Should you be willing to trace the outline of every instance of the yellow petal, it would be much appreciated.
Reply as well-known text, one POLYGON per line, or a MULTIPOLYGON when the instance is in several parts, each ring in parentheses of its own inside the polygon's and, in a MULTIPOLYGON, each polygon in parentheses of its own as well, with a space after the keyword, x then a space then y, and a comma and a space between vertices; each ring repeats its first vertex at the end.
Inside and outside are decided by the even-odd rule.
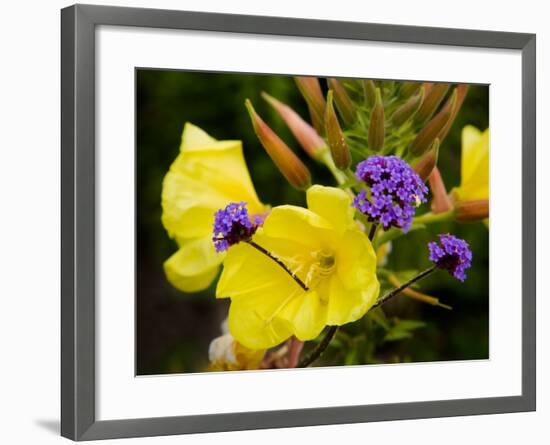
POLYGON ((468 125, 463 128, 461 136, 461 143, 462 141, 461 150, 461 182, 464 183, 470 179, 472 175, 474 165, 477 164, 478 153, 475 147, 481 136, 481 131, 470 125, 468 125))
POLYGON ((179 250, 170 257, 164 264, 164 269, 168 280, 176 288, 185 292, 196 292, 207 288, 213 281, 217 275, 221 263, 225 255, 216 253, 210 238, 194 240, 188 241, 181 246, 179 250))
POLYGON ((317 337, 321 332, 326 324, 327 314, 327 304, 322 302, 316 291, 310 291, 306 293, 302 293, 299 297, 291 299, 281 312, 281 317, 287 320, 292 326, 294 334, 299 340, 304 341, 311 340, 317 337))
POLYGON ((288 322, 281 316, 281 312, 292 299, 304 294, 300 286, 275 262, 246 243, 241 243, 230 248, 227 253, 222 274, 218 283, 216 293, 217 298, 231 297, 231 304, 229 314, 229 328, 232 335, 242 344, 252 349, 257 349, 273 347, 292 335, 292 330, 288 322))
POLYGON ((163 182, 162 199, 162 221, 170 236, 180 239, 202 237, 211 234, 214 212, 231 202, 244 201, 248 203, 248 210, 252 214, 265 212, 265 207, 260 203, 253 186, 245 162, 240 141, 215 141, 198 128, 188 124, 184 130, 182 151, 171 166, 163 182))
POLYGON ((310 210, 319 215, 331 223, 332 227, 336 230, 341 233, 350 228, 356 226, 353 219, 354 209, 351 205, 351 198, 349 194, 342 190, 337 188, 314 185, 307 190, 307 203, 310 210))
POLYGON ((270 237, 291 240, 315 250, 319 249, 325 240, 332 239, 331 231, 331 224, 326 220, 312 211, 300 207, 288 205, 274 207, 263 223, 263 232, 270 237))
POLYGON ((254 306, 245 300, 241 299, 231 303, 229 311, 228 321, 230 332, 237 340, 241 344, 250 349, 267 349, 275 346, 285 341, 293 334, 290 326, 286 320, 276 317, 268 322, 255 310, 254 306))
POLYGON ((461 183, 461 186, 454 190, 459 200, 471 200, 488 199, 489 195, 489 129, 485 130, 483 133, 472 126, 467 126, 463 128, 462 137, 461 183))
POLYGON ((333 275, 330 279, 330 295, 328 303, 327 325, 343 325, 357 320, 363 316, 372 306, 377 300, 379 293, 379 283, 375 276, 371 276, 371 281, 362 288, 358 288, 350 289, 345 286, 338 275, 333 275))
POLYGON ((182 140, 180 150, 183 151, 190 148, 194 148, 208 145, 216 142, 216 140, 210 136, 202 129, 188 122, 187 122, 184 127, 182 135, 182 140))
POLYGON ((359 231, 350 231, 344 233, 339 245, 336 255, 337 274, 344 285, 348 289, 358 289, 366 288, 373 280, 376 281, 376 270, 377 258, 371 243, 366 235, 359 231))

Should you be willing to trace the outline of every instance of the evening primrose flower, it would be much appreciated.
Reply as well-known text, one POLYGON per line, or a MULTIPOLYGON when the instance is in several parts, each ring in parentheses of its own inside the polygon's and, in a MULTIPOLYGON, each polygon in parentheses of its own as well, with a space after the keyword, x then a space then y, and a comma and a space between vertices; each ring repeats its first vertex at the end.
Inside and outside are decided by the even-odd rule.
POLYGON ((187 123, 183 131, 180 152, 163 181, 162 194, 162 222, 170 237, 176 240, 180 249, 163 264, 168 281, 177 288, 186 292, 193 292, 207 288, 216 277, 225 253, 217 253, 212 242, 212 226, 216 210, 223 208, 230 202, 245 202, 252 215, 264 213, 267 209, 258 199, 244 160, 241 141, 232 140, 218 141, 194 125, 187 123))
POLYGON ((241 242, 230 247, 227 252, 221 277, 218 283, 216 294, 218 298, 231 298, 229 313, 229 331, 238 342, 251 349, 263 349, 272 347, 295 335, 300 341, 315 339, 326 325, 342 325, 359 319, 373 306, 379 294, 379 283, 376 276, 376 255, 368 238, 359 228, 353 218, 354 212, 349 194, 340 189, 315 185, 307 190, 307 209, 291 205, 275 206, 249 242, 241 242))
POLYGON ((459 187, 454 189, 452 192, 456 201, 464 201, 487 200, 489 197, 489 128, 482 132, 473 126, 469 125, 463 128, 462 133, 461 178, 461 182, 459 187))
POLYGON ((208 369, 211 371, 225 371, 246 370, 259 369, 265 354, 265 350, 253 350, 245 347, 235 340, 231 334, 226 333, 212 340, 209 346, 209 357, 210 363, 208 369))

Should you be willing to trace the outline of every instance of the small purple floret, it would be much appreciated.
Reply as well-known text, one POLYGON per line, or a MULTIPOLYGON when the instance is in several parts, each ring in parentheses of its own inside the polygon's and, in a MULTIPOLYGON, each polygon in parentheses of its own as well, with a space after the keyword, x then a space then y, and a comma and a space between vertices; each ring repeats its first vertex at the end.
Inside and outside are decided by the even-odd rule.
POLYGON ((457 279, 462 282, 466 279, 465 270, 470 268, 473 255, 467 242, 452 235, 448 234, 439 234, 439 243, 433 242, 428 243, 429 253, 430 251, 429 259, 436 264, 437 268, 445 269, 457 279))
POLYGON ((406 232, 410 228, 416 207, 421 203, 427 201, 428 189, 416 172, 404 161, 396 156, 372 156, 358 164, 355 175, 357 179, 366 183, 371 191, 362 190, 355 198, 353 204, 359 211, 367 216, 369 221, 381 223, 385 229, 395 226, 406 232))
POLYGON ((214 235, 212 239, 217 252, 226 251, 229 247, 242 241, 250 239, 257 229, 257 225, 251 223, 246 206, 246 202, 229 203, 225 208, 216 211, 214 218, 213 231, 214 235))

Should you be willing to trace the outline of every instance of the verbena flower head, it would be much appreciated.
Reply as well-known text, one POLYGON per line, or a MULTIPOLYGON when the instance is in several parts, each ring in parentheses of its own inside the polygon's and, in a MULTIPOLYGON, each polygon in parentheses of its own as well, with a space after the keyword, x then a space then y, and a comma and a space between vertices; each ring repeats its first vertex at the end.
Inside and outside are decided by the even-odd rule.
POLYGON ((435 242, 429 242, 428 247, 430 252, 429 259, 436 264, 437 267, 446 270, 460 281, 466 280, 465 270, 471 267, 472 253, 467 242, 452 235, 448 234, 439 234, 439 243, 435 242))
POLYGON ((214 235, 212 239, 217 252, 225 251, 231 246, 245 240, 250 239, 257 229, 256 225, 251 223, 245 202, 229 203, 225 208, 217 211, 214 216, 214 235))
POLYGON ((416 172, 404 161, 396 156, 372 156, 358 164, 355 175, 357 179, 366 183, 370 191, 363 190, 354 198, 353 206, 368 217, 369 221, 381 223, 385 230, 393 226, 408 231, 417 206, 421 203, 427 201, 428 189, 416 172))

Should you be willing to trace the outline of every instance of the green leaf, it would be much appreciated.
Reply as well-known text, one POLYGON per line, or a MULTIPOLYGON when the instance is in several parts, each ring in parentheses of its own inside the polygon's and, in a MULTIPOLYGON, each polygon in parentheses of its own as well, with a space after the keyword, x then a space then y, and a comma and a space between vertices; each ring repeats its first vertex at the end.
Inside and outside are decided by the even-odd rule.
POLYGON ((396 341, 412 337, 412 335, 410 332, 396 328, 392 328, 384 337, 384 341, 396 341))
POLYGON ((390 323, 381 307, 378 307, 368 312, 368 317, 378 325, 380 326, 387 331, 391 329, 391 327, 390 323))
POLYGON ((401 330, 410 331, 425 327, 426 323, 422 321, 418 320, 405 320, 395 319, 395 328, 397 328, 401 330))

